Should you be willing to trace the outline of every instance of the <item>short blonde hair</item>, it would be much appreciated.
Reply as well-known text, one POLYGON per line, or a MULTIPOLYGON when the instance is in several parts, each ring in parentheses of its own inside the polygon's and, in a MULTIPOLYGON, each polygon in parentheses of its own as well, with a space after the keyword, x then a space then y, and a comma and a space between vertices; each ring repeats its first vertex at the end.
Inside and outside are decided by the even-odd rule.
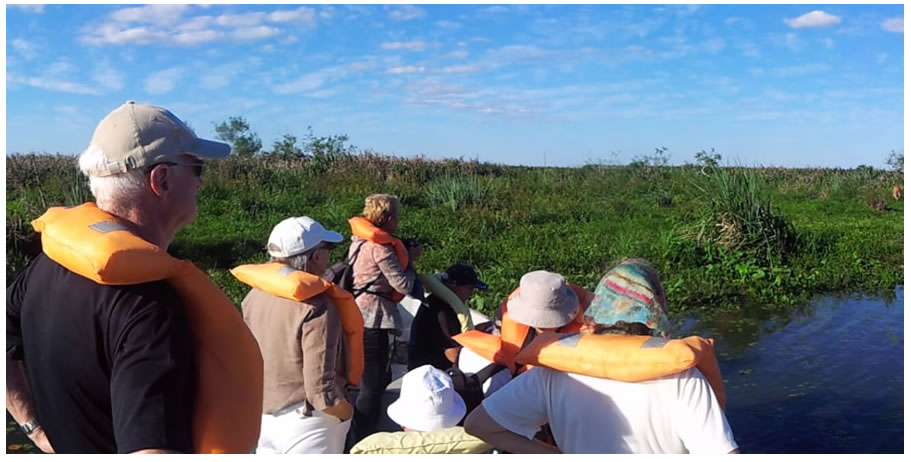
POLYGON ((372 194, 365 199, 365 203, 362 215, 366 219, 377 226, 382 226, 392 219, 399 216, 401 208, 401 204, 399 200, 396 196, 387 194, 372 194))

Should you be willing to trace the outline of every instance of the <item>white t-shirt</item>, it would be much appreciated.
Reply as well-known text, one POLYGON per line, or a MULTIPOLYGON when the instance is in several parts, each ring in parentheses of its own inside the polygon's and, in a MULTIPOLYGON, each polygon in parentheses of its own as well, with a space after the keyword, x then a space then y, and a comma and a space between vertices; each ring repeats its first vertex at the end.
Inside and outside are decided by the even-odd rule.
POLYGON ((645 382, 631 383, 562 372, 542 367, 536 367, 517 377, 482 403, 485 410, 499 425, 515 433, 531 438, 549 421, 557 446, 565 453, 692 453, 699 454, 728 453, 737 447, 727 421, 708 382, 695 367, 681 373, 645 382))
MULTIPOLYGON (((457 365, 460 370, 465 373, 476 373, 480 371, 491 363, 490 361, 467 348, 462 347, 459 353, 457 365)), ((493 375, 481 385, 486 399, 493 393, 501 388, 505 385, 512 379, 512 375, 508 369, 502 369, 493 375)))

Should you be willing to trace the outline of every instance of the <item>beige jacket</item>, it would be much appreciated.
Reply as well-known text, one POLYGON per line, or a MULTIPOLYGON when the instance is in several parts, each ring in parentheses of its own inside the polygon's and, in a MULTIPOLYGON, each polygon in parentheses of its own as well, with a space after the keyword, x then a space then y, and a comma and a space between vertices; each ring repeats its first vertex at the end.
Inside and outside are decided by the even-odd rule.
POLYGON ((252 289, 242 303, 243 317, 259 344, 264 361, 264 394, 263 413, 270 414, 294 404, 305 402, 305 415, 309 415, 313 409, 322 410, 335 405, 346 398, 347 347, 338 310, 327 295, 320 294, 301 303, 269 294, 258 289, 252 289))
POLYGON ((396 307, 397 303, 390 299, 394 291, 403 294, 411 293, 417 275, 411 265, 404 270, 399 262, 392 245, 374 244, 353 235, 348 255, 349 260, 363 242, 363 244, 353 263, 354 289, 360 289, 376 279, 377 280, 366 289, 386 296, 363 293, 355 299, 364 319, 364 327, 376 329, 403 329, 403 323, 396 307))

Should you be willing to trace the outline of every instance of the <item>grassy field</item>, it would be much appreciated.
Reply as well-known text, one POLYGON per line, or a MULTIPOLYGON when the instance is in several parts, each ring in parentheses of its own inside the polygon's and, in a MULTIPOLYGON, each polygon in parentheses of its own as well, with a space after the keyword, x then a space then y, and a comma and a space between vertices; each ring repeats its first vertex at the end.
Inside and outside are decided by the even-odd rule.
MULTIPOLYGON (((210 163, 199 199, 199 219, 179 233, 169 251, 202 267, 238 306, 248 289, 227 272, 233 266, 267 259, 263 247, 273 224, 289 216, 308 215, 349 237, 348 218, 361 212, 364 196, 379 192, 396 194, 404 204, 399 236, 420 238, 426 251, 416 264, 420 272, 436 272, 457 261, 474 265, 491 288, 470 301, 474 307, 488 314, 517 284, 523 273, 541 268, 557 272, 583 287, 592 288, 607 267, 623 258, 637 256, 652 261, 665 281, 671 311, 698 314, 720 309, 736 311, 746 303, 758 302, 786 306, 808 300, 814 294, 837 291, 884 291, 903 283, 903 202, 891 199, 892 185, 904 183, 900 173, 863 167, 852 169, 770 169, 676 167, 589 165, 579 168, 545 168, 515 167, 456 160, 401 159, 366 153, 355 156, 321 156, 288 160, 267 157, 231 158, 210 163)), ((7 157, 7 276, 8 282, 41 247, 28 222, 52 205, 73 205, 92 199, 72 156, 16 155, 7 157)), ((333 262, 342 259, 345 245, 333 251, 333 262)))

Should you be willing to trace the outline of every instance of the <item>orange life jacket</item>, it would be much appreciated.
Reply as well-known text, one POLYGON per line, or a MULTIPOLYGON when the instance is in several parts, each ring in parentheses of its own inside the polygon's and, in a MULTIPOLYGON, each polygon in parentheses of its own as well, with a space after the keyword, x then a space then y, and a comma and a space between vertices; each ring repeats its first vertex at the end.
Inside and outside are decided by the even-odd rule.
POLYGON ((263 360, 257 343, 236 308, 220 289, 200 270, 190 262, 176 259, 160 248, 129 232, 116 217, 97 208, 90 202, 73 208, 53 207, 31 224, 40 233, 44 253, 51 259, 73 272, 103 285, 126 285, 165 280, 175 288, 183 299, 193 337, 198 376, 192 423, 193 450, 198 453, 249 453, 256 445, 259 437, 263 400, 263 360))
POLYGON ((237 279, 246 284, 278 297, 298 301, 304 301, 322 293, 326 294, 332 301, 338 312, 347 341, 348 351, 348 369, 347 374, 348 382, 353 385, 359 385, 364 368, 363 334, 364 324, 361 313, 351 294, 332 283, 316 275, 301 271, 297 271, 281 263, 274 262, 270 263, 241 265, 230 271, 237 279))
POLYGON ((641 382, 677 373, 696 367, 706 378, 713 390, 723 410, 726 404, 726 397, 720 370, 714 351, 714 340, 695 336, 671 340, 648 336, 543 333, 537 337, 516 356, 515 360, 521 363, 543 366, 562 371, 629 382, 641 382))
MULTIPOLYGON (((528 365, 519 366, 516 362, 516 357, 528 337, 531 330, 529 326, 517 322, 508 314, 507 302, 519 292, 517 287, 501 305, 502 316, 499 336, 475 330, 468 331, 451 337, 458 343, 490 361, 506 366, 515 374, 521 373, 528 369, 528 365)), ((583 322, 583 313, 593 299, 593 293, 572 284, 567 285, 575 292, 580 302, 580 308, 574 320, 565 326, 559 328, 556 332, 567 333, 579 332, 583 322)))
MULTIPOLYGON (((406 268, 409 262, 409 257, 402 241, 394 237, 387 232, 381 229, 365 218, 356 216, 348 219, 353 235, 365 240, 376 244, 389 245, 393 246, 398 260, 402 268, 406 268)), ((401 294, 397 292, 392 292, 392 299, 396 302, 401 301, 406 294, 401 294)))

